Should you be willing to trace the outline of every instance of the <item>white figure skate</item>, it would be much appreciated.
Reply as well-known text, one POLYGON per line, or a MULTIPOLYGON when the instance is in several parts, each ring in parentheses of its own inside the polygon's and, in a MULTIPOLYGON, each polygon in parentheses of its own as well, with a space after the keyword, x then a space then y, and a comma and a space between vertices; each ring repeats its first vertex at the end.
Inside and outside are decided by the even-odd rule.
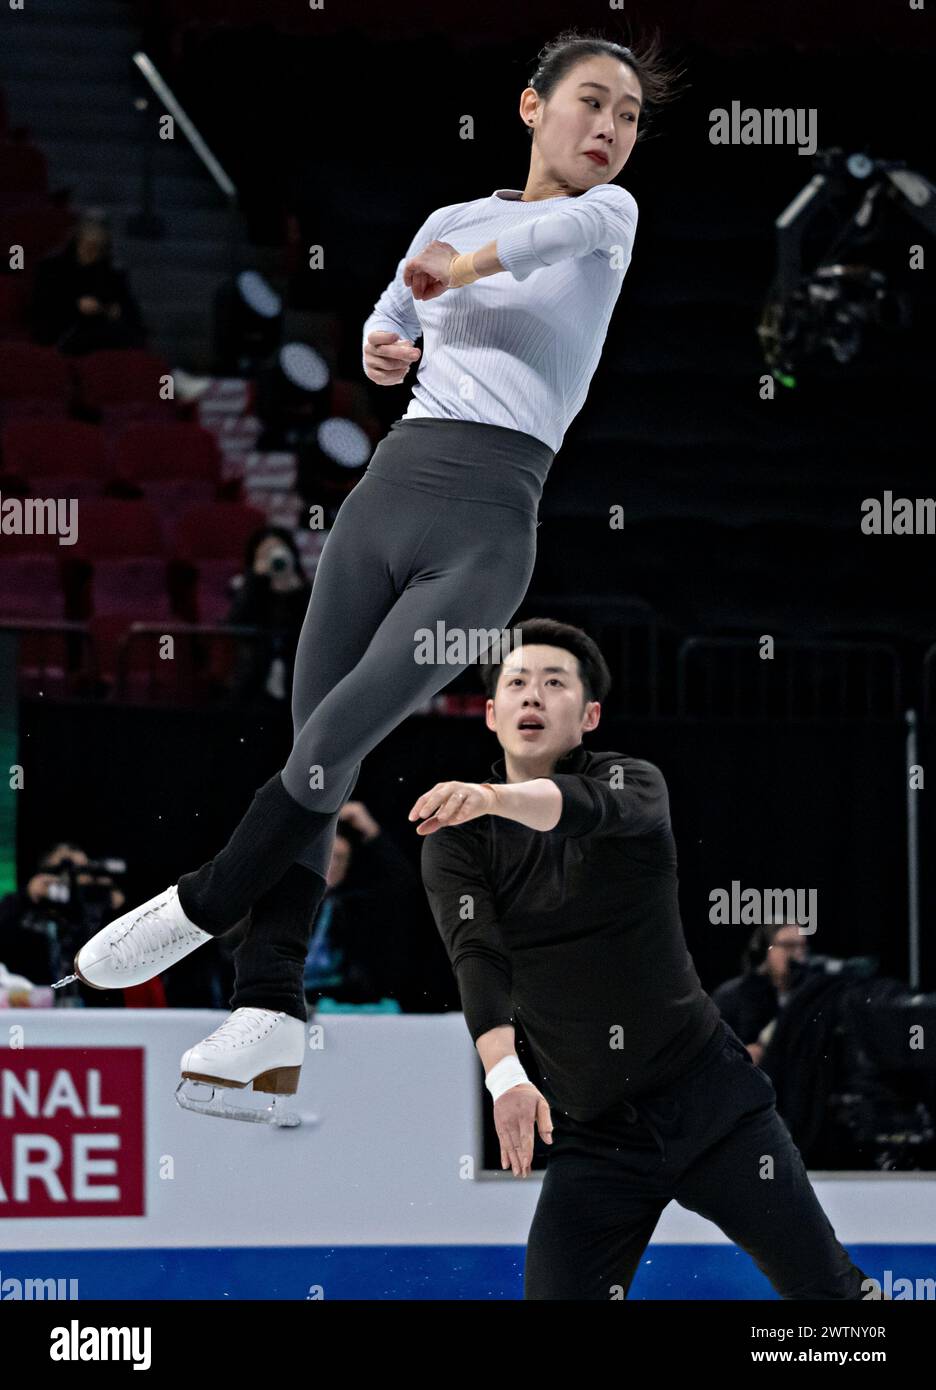
MULTIPOLYGON (((305 1045, 305 1027, 301 1021, 282 1012, 252 1007, 237 1008, 215 1032, 184 1054, 181 1060, 182 1079, 176 1091, 176 1099, 183 1108, 207 1115, 291 1127, 301 1124, 303 1116, 284 1107, 285 1098, 297 1092, 305 1045), (235 1105, 225 1098, 226 1089, 244 1089, 252 1083, 254 1091, 273 1095, 270 1106, 261 1109, 235 1105), (191 1093, 200 1086, 210 1087, 210 1095, 204 1100, 191 1093)), ((305 1116, 314 1123, 317 1116, 305 1116)))
POLYGON ((179 902, 177 886, 173 886, 124 914, 98 932, 78 950, 74 960, 74 974, 55 983, 52 988, 59 988, 78 979, 96 989, 121 989, 144 983, 166 970, 212 937, 186 918, 179 902))

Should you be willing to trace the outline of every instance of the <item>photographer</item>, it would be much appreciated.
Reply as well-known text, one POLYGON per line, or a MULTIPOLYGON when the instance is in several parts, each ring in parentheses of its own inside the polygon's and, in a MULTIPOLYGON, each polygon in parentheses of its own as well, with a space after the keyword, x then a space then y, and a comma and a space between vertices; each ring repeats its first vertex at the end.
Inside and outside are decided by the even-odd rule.
POLYGON ((237 591, 226 620, 230 624, 261 628, 268 636, 267 643, 243 643, 239 656, 231 693, 237 699, 255 699, 289 702, 295 653, 311 590, 302 568, 300 557, 293 538, 285 528, 267 526, 250 536, 245 550, 244 573, 234 581, 237 591))
POLYGON ((744 973, 724 982, 711 992, 711 997, 725 1020, 745 1045, 755 1063, 760 1066, 773 1031, 773 1026, 794 985, 794 962, 805 963, 810 955, 806 938, 795 923, 765 924, 756 927, 748 942, 743 959, 744 973))
MULTIPOLYGON (((25 888, 0 899, 0 959, 11 974, 21 974, 35 984, 46 985, 70 971, 71 959, 80 945, 121 911, 126 899, 109 874, 92 864, 84 850, 70 842, 59 842, 39 858, 37 871, 28 881, 25 888)), ((123 1003, 120 995, 78 987, 78 992, 85 1003, 105 1006, 123 1003)))
POLYGON ((418 890, 416 874, 405 854, 380 826, 362 802, 350 801, 342 808, 327 875, 327 890, 314 921, 304 973, 305 997, 313 1006, 323 995, 342 1005, 373 1003, 396 996, 404 985, 408 965, 407 926, 412 901, 418 890))

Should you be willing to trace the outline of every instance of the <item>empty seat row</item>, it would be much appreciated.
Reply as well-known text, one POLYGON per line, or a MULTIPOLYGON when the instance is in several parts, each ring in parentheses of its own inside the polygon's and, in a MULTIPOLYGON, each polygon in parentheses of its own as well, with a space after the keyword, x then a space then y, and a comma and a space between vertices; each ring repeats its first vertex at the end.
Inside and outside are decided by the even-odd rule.
POLYGON ((65 419, 73 405, 105 421, 172 418, 173 403, 167 396, 170 369, 164 358, 143 349, 109 349, 69 358, 53 347, 18 341, 0 342, 0 422, 26 416, 65 419))
POLYGON ((70 558, 97 559, 155 557, 189 560, 242 559, 246 542, 254 531, 267 523, 262 509, 238 502, 210 502, 187 508, 181 515, 175 528, 172 545, 167 547, 157 509, 144 500, 129 500, 108 497, 79 500, 74 544, 61 546, 59 534, 3 534, 0 553, 9 557, 67 551, 70 558))
MULTIPOLYGON (((153 480, 187 478, 217 482, 221 475, 221 454, 214 434, 195 423, 177 421, 129 423, 112 442, 99 425, 77 420, 56 420, 20 418, 7 421, 0 433, 0 459, 4 471, 37 481, 49 477, 104 481, 116 477, 134 480, 153 480)), ((40 487, 34 487, 35 495, 43 495, 40 487)))
POLYGON ((14 559, 0 554, 0 622, 52 621, 107 617, 144 621, 177 618, 187 621, 218 622, 226 619, 231 603, 231 580, 242 571, 242 560, 231 557, 211 559, 184 564, 154 557, 124 557, 101 560, 85 565, 53 555, 26 555, 14 559))

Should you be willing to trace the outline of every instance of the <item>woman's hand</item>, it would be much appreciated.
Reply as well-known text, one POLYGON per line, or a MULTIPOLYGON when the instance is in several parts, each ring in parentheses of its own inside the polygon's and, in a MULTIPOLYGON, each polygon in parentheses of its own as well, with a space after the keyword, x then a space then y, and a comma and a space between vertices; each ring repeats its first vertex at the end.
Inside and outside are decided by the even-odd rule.
POLYGON ((459 254, 456 248, 445 242, 432 241, 426 248, 406 263, 403 274, 404 284, 412 289, 414 300, 429 300, 439 296, 451 287, 450 267, 453 259, 459 254))
POLYGON ((387 386, 400 384, 405 377, 412 362, 419 358, 421 352, 414 347, 411 341, 401 339, 397 333, 381 330, 373 330, 368 335, 363 351, 365 375, 377 384, 387 386))

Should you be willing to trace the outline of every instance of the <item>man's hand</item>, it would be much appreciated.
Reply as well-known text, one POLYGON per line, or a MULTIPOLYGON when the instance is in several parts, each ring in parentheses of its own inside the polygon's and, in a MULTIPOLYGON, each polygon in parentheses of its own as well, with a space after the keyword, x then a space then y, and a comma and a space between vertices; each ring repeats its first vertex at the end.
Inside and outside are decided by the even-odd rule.
POLYGON ((506 1091, 494 1104, 493 1111, 496 1131, 500 1142, 502 1170, 510 1166, 514 1176, 527 1177, 531 1170, 534 1142, 534 1121, 539 1130, 540 1136, 546 1143, 552 1143, 552 1125, 549 1104, 533 1084, 521 1084, 506 1091))
POLYGON ((746 1045, 746 1048, 755 1064, 759 1066, 764 1056, 765 1048, 760 1042, 755 1041, 746 1045))
POLYGON ((418 835, 428 835, 440 828, 461 824, 482 815, 494 813, 496 805, 496 795, 493 787, 483 784, 455 781, 439 782, 428 792, 418 799, 407 816, 410 821, 428 816, 417 828, 418 835))
POLYGON ((383 330, 373 330, 368 335, 363 351, 365 374, 378 385, 390 386, 400 384, 405 377, 412 362, 419 358, 421 352, 414 347, 410 340, 402 340, 397 333, 383 330))
POLYGON ((412 289, 414 300, 429 300, 437 297, 451 287, 450 269, 452 261, 459 253, 451 244, 433 240, 416 256, 410 259, 404 267, 403 276, 404 284, 412 289))

